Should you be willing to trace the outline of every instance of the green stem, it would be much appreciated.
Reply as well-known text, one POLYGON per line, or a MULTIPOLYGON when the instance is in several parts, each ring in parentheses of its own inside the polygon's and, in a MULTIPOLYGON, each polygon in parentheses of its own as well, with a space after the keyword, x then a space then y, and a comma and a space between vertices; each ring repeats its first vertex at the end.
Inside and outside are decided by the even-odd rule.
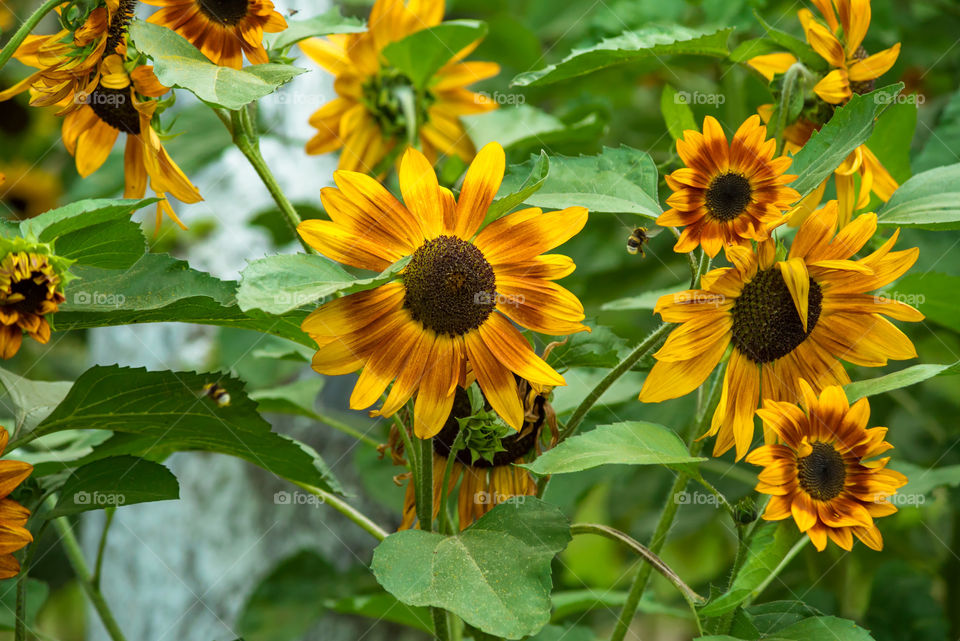
POLYGON ((447 506, 448 488, 453 467, 457 454, 463 444, 463 431, 460 430, 449 450, 442 480, 441 491, 439 502, 439 530, 445 534, 452 534, 453 530, 452 523, 447 512, 447 506))
POLYGON ((84 559, 81 548, 67 517, 59 517, 54 520, 54 526, 61 537, 60 541, 79 583, 98 614, 110 638, 114 641, 127 641, 122 632, 99 589, 92 582, 92 575, 84 559))
POLYGON ((428 532, 434 531, 433 524, 433 450, 432 439, 421 439, 415 437, 414 447, 418 447, 418 473, 414 475, 417 482, 417 514, 421 530, 428 532))
POLYGON ((115 507, 109 507, 105 509, 105 521, 98 546, 92 581, 93 585, 98 588, 100 584, 102 566, 108 533, 113 520, 116 509, 115 507))
POLYGON ((58 6, 65 3, 65 0, 48 0, 44 4, 33 13, 20 27, 14 34, 0 52, 0 70, 8 62, 18 48, 30 33, 48 13, 58 6))
POLYGON ((607 390, 622 376, 627 372, 657 344, 661 338, 667 334, 674 326, 668 323, 660 326, 649 335, 629 354, 604 377, 589 393, 575 410, 561 432, 558 441, 562 441, 574 433, 590 410, 607 390))
POLYGON ((26 589, 27 571, 23 567, 17 579, 15 622, 15 641, 26 641, 26 626, 25 622, 26 612, 26 589))
MULTIPOLYGON (((648 547, 653 554, 660 554, 679 507, 679 503, 676 499, 677 495, 683 492, 690 477, 689 472, 683 471, 677 475, 666 501, 648 547)), ((644 563, 639 568, 618 619, 614 632, 610 637, 611 641, 623 641, 636 612, 650 577, 652 566, 648 563, 644 563)), ((708 398, 704 404, 690 434, 692 439, 702 432, 711 415, 710 411, 719 400, 721 386, 719 377, 712 384, 708 398)), ((694 440, 690 447, 690 456, 697 456, 702 448, 704 440, 694 440)))
POLYGON ((379 541, 383 541, 388 535, 388 533, 367 516, 334 494, 317 487, 297 482, 295 484, 310 493, 320 498, 323 502, 342 514, 370 534, 379 541))
POLYGON ((315 420, 344 433, 375 448, 379 447, 380 443, 346 423, 326 414, 314 413, 315 420))
POLYGON ((809 537, 804 534, 784 557, 778 565, 763 581, 758 587, 754 589, 745 605, 757 598, 804 547, 809 541, 809 537))
MULTIPOLYGON (((289 200, 283 192, 261 154, 259 143, 259 135, 247 109, 246 107, 230 113, 230 125, 228 129, 232 135, 234 143, 246 157, 268 190, 278 207, 286 223, 307 253, 316 253, 298 233, 298 227, 301 222, 301 218, 289 200)), ((224 115, 215 109, 219 118, 226 123, 224 115)))

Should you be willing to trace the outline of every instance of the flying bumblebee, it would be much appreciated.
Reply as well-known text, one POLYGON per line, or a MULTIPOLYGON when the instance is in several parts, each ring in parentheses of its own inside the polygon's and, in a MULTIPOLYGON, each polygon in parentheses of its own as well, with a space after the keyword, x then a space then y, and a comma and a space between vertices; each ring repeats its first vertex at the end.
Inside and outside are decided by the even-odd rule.
POLYGON ((223 387, 216 383, 208 383, 203 386, 201 392, 202 394, 214 400, 219 407, 225 407, 230 405, 231 399, 227 390, 223 387))
POLYGON ((627 252, 633 255, 638 253, 645 258, 644 245, 649 242, 650 236, 647 229, 644 227, 636 227, 631 233, 627 240, 626 244, 627 252))

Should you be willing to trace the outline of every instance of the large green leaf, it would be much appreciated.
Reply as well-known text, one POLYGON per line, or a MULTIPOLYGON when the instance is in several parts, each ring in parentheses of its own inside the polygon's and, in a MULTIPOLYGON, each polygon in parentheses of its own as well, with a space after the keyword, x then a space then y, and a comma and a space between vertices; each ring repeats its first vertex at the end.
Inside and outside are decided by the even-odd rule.
POLYGON ((113 220, 82 228, 57 238, 55 249, 58 256, 75 260, 78 264, 110 269, 125 269, 130 267, 146 252, 146 245, 142 230, 138 224, 125 217, 121 220, 113 220))
MULTIPOLYGON (((557 144, 584 143, 596 140, 604 131, 604 124, 594 112, 572 123, 568 123, 536 107, 523 103, 512 106, 508 104, 495 110, 480 114, 463 117, 463 123, 477 150, 492 141, 499 142, 513 158, 521 158, 557 144)), ((491 98, 497 102, 526 100, 522 94, 504 94, 494 93, 491 98)))
POLYGON ((86 511, 153 501, 173 500, 179 498, 179 485, 173 474, 161 464, 133 456, 124 455, 100 459, 78 468, 69 477, 59 491, 60 497, 49 518, 73 514, 86 511))
POLYGON ((665 84, 661 94, 660 109, 669 133, 674 140, 682 139, 685 131, 690 130, 699 131, 690 105, 689 95, 685 92, 679 92, 669 84, 665 84))
POLYGON ((931 321, 956 332, 960 333, 960 298, 956 295, 960 287, 960 277, 937 272, 926 272, 924 273, 911 273, 898 280, 894 290, 885 292, 887 297, 914 306, 925 315, 927 321, 931 321))
POLYGON ((401 71, 419 88, 426 88, 436 72, 448 62, 455 54, 486 35, 487 29, 486 23, 474 20, 451 20, 413 33, 398 41, 392 42, 383 48, 382 54, 390 64, 401 71))
POLYGON ((727 41, 733 30, 729 28, 713 32, 706 32, 677 25, 649 26, 633 31, 627 31, 615 37, 605 39, 593 46, 574 50, 560 62, 536 71, 521 73, 513 79, 512 85, 527 86, 551 84, 615 65, 674 54, 692 54, 722 57, 728 55, 727 41))
POLYGON ((264 34, 265 45, 272 49, 282 49, 308 38, 336 34, 358 33, 366 30, 366 26, 361 19, 354 17, 346 17, 342 16, 338 7, 333 7, 327 11, 309 19, 293 21, 288 19, 288 28, 277 34, 264 34))
POLYGON ((371 568, 380 584, 402 602, 417 606, 435 606, 450 610, 471 625, 496 636, 512 639, 534 634, 550 620, 551 561, 570 541, 569 524, 558 508, 531 497, 522 497, 514 502, 499 505, 461 533, 450 536, 418 530, 402 531, 391 535, 375 549, 371 568))
POLYGON ((57 331, 150 322, 184 322, 241 328, 277 335, 308 346, 316 346, 299 327, 306 313, 296 312, 282 316, 273 316, 257 312, 244 313, 237 305, 235 298, 236 282, 221 281, 206 273, 191 269, 187 263, 163 254, 144 254, 130 269, 107 269, 76 264, 71 271, 79 277, 70 282, 65 291, 66 301, 57 314, 51 317, 57 331))
POLYGON ((610 464, 649 465, 653 464, 672 465, 695 463, 707 459, 691 456, 687 448, 675 433, 660 425, 639 421, 628 421, 598 427, 583 434, 569 438, 525 466, 533 472, 540 475, 570 473, 610 464))
POLYGON ((256 412, 256 403, 248 398, 240 381, 221 374, 199 374, 191 372, 150 371, 114 366, 96 366, 81 375, 61 403, 34 431, 38 436, 73 429, 113 430, 117 434, 96 448, 82 463, 120 455, 148 456, 157 460, 175 451, 196 450, 222 453, 244 459, 286 479, 339 492, 339 485, 317 453, 304 444, 271 431, 270 425, 256 412), (203 393, 207 383, 216 383, 225 388, 232 400, 223 407, 203 393))
POLYGON ((743 602, 779 565, 790 550, 802 536, 792 522, 783 523, 763 523, 758 525, 750 542, 746 558, 728 589, 700 609, 700 616, 705 617, 714 617, 723 615, 733 610, 743 602))
POLYGON ((946 229, 960 229, 960 163, 929 170, 913 176, 899 187, 890 199, 878 212, 878 224, 885 225, 939 230, 946 229))
POLYGON ((919 154, 914 158, 913 167, 916 172, 923 172, 937 167, 957 163, 957 150, 960 146, 960 89, 952 95, 949 102, 940 114, 936 125, 919 154))
POLYGON ((93 225, 125 218, 129 218, 130 214, 145 206, 157 202, 156 198, 145 199, 90 199, 77 201, 26 220, 19 224, 22 236, 35 236, 42 242, 50 242, 58 237, 93 225))
POLYGON ((269 63, 248 66, 242 69, 235 69, 214 64, 189 42, 177 33, 162 26, 136 20, 130 25, 129 34, 137 49, 144 53, 152 59, 155 73, 159 81, 166 86, 185 88, 207 103, 232 110, 236 110, 271 93, 281 86, 306 70, 289 65, 269 63))
POLYGON ((3 386, 5 394, 0 397, 0 405, 16 420, 15 427, 17 433, 31 430, 45 418, 65 396, 73 384, 65 381, 52 382, 31 380, 0 368, 0 382, 3 386))
POLYGON ((511 166, 508 170, 508 176, 515 172, 522 173, 530 164, 528 176, 518 185, 515 180, 505 178, 498 193, 497 199, 492 202, 485 217, 484 225, 497 219, 510 212, 527 200, 536 192, 543 187, 549 172, 549 157, 542 150, 538 156, 522 166, 511 166))
POLYGON ((932 467, 921 466, 902 460, 893 460, 890 467, 906 475, 908 479, 907 485, 903 486, 892 499, 893 504, 901 506, 907 504, 919 505, 926 501, 924 497, 940 486, 955 487, 960 483, 960 464, 932 467))
POLYGON ((851 403, 863 397, 876 395, 916 384, 936 376, 960 373, 960 361, 950 364, 919 364, 875 378, 852 382, 846 385, 845 389, 848 399, 851 403))
POLYGON ((858 626, 852 621, 831 616, 808 618, 777 631, 768 639, 781 641, 875 641, 868 631, 858 626))
POLYGON ((663 296, 673 294, 679 295, 684 291, 682 285, 678 285, 668 288, 647 291, 638 295, 614 300, 603 304, 600 308, 605 311, 613 311, 654 309, 658 300, 663 296))
POLYGON ((410 258, 402 258, 375 277, 358 279, 333 262, 320 256, 304 254, 271 256, 253 261, 243 271, 240 285, 237 291, 237 302, 243 311, 257 309, 274 314, 283 314, 336 293, 343 295, 374 288, 394 280, 410 258))
POLYGON ((789 172, 798 176, 790 185, 804 196, 820 186, 850 153, 869 138, 879 115, 892 104, 903 88, 903 83, 897 83, 863 95, 854 95, 848 103, 836 110, 831 119, 819 132, 815 132, 804 146, 794 157, 789 172))
MULTIPOLYGON (((600 155, 571 157, 559 155, 549 156, 549 172, 543 185, 523 200, 527 205, 552 209, 559 209, 576 205, 585 207, 592 213, 630 213, 654 219, 662 212, 657 199, 657 167, 647 153, 625 146, 617 148, 604 148, 600 155)), ((518 192, 538 160, 532 157, 528 162, 512 166, 504 179, 500 193, 518 192)))

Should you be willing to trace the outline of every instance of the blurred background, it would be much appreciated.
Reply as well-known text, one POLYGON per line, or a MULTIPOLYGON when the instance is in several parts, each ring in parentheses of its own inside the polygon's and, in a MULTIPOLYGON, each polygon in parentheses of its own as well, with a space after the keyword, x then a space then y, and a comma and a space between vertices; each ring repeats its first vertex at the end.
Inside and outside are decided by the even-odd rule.
MULTIPOLYGON (((125 506, 112 517, 103 572, 103 590, 128 638, 143 641, 237 639, 253 641, 418 639, 427 636, 389 623, 418 617, 418 612, 386 608, 368 571, 373 541, 363 531, 323 505, 276 504, 275 493, 290 487, 243 461, 210 454, 180 453, 166 461, 181 483, 181 501, 125 506)), ((723 98, 692 105, 699 121, 709 113, 731 131, 771 97, 763 80, 744 67, 717 59, 678 57, 617 67, 559 84, 522 90, 509 84, 514 75, 558 61, 573 49, 650 24, 676 23, 707 29, 735 26, 734 44, 763 34, 754 11, 772 26, 802 37, 796 11, 809 3, 754 0, 448 0, 447 17, 485 19, 491 30, 472 58, 499 62, 502 74, 473 88, 487 92, 514 114, 510 128, 494 117, 470 118, 469 129, 476 143, 500 139, 514 164, 545 147, 550 154, 593 154, 623 144, 649 152, 665 174, 678 162, 659 109, 663 85, 723 98)), ((947 376, 872 399, 872 425, 889 425, 896 464, 924 499, 882 522, 886 546, 879 554, 859 545, 849 554, 832 546, 819 555, 809 545, 760 599, 801 599, 824 612, 858 620, 880 641, 935 641, 960 638, 960 462, 957 378, 947 376)), ((392 481, 397 470, 373 448, 317 421, 316 411, 351 425, 378 442, 385 442, 388 424, 345 409, 354 377, 321 378, 302 359, 277 357, 290 351, 282 340, 240 330, 164 323, 59 333, 45 347, 30 340, 4 368, 35 380, 72 380, 91 365, 114 363, 160 369, 226 371, 244 380, 253 398, 269 399, 276 387, 297 381, 299 415, 267 413, 275 428, 314 445, 351 493, 353 502, 389 530, 398 526, 404 491, 392 481)), ((153 252, 169 252, 221 278, 235 279, 248 260, 298 249, 257 177, 211 111, 181 90, 169 152, 200 189, 205 201, 177 209, 189 231, 166 224, 153 235, 152 207, 141 212, 153 252)), ((960 162, 960 2, 874 0, 872 25, 864 44, 870 53, 903 42, 900 59, 878 86, 902 80, 917 100, 887 109, 868 144, 898 180, 939 165, 960 162)), ((641 220, 631 215, 596 215, 583 233, 562 248, 579 266, 563 283, 583 300, 590 324, 607 326, 627 349, 658 323, 649 311, 618 311, 611 301, 667 287, 685 288, 689 269, 669 234, 654 235, 644 257, 628 254, 624 243, 641 220)), ((59 139, 59 120, 51 110, 28 108, 26 95, 0 104, 1 214, 20 219, 84 197, 117 197, 123 189, 121 147, 95 175, 81 181, 59 139)), ((318 190, 331 183, 336 157, 305 155, 309 114, 335 96, 330 76, 305 58, 297 63, 311 70, 260 103, 265 159, 304 218, 323 216, 318 190)), ((960 361, 959 233, 908 231, 898 245, 922 248, 915 271, 891 289, 914 297, 928 320, 905 326, 924 364, 960 361)), ((662 469, 611 466, 553 479, 546 497, 575 520, 607 523, 647 541, 673 477, 662 469)), ((564 639, 578 641, 608 635, 632 577, 632 555, 604 538, 580 537, 555 561, 555 585, 566 599, 557 612, 557 625, 578 624, 564 639)), ((43 541, 30 585, 31 604, 41 638, 74 641, 107 639, 51 534, 43 541)), ((725 583, 737 541, 728 517, 710 504, 684 506, 662 556, 701 595, 725 583)), ((685 398, 649 406, 635 400, 644 373, 632 371, 610 390, 583 427, 637 418, 679 428, 689 422, 692 404, 685 398)), ((657 577, 633 629, 635 639, 690 639, 691 629, 673 589, 657 577)), ((708 478, 732 499, 751 493, 755 470, 729 458, 704 465, 708 478)), ((555 390, 557 413, 569 412, 601 374, 582 368, 567 375, 570 388, 555 390)), ((93 559, 104 524, 104 512, 80 518, 85 550, 93 559)), ((278 11, 309 17, 330 8, 327 0, 278 0, 278 11)), ((3 0, 12 15, 0 16, 3 40, 37 4, 3 0)), ((28 72, 16 62, 0 71, 0 87, 8 87, 28 72)), ((452 186, 464 168, 457 160, 442 164, 442 179, 452 186)), ((370 2, 337 3, 345 14, 366 17, 370 2)), ((850 367, 854 381, 884 373, 850 367)), ((4 583, 2 604, 12 605, 12 591, 4 583)), ((39 32, 52 33, 56 26, 47 19, 39 32)), ((13 616, 0 606, 0 623, 13 616)))

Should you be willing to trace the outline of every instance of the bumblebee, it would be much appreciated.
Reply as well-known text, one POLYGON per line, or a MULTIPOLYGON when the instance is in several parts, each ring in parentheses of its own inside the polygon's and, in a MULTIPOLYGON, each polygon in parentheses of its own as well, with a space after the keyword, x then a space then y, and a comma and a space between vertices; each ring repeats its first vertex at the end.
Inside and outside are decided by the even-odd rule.
POLYGON ((201 390, 202 394, 214 400, 219 407, 225 407, 230 405, 231 399, 227 390, 223 387, 216 383, 206 383, 201 390))
POLYGON ((633 254, 639 253, 641 257, 645 257, 644 246, 648 241, 650 237, 646 228, 644 227, 636 227, 631 233, 627 240, 626 246, 628 253, 633 254))

